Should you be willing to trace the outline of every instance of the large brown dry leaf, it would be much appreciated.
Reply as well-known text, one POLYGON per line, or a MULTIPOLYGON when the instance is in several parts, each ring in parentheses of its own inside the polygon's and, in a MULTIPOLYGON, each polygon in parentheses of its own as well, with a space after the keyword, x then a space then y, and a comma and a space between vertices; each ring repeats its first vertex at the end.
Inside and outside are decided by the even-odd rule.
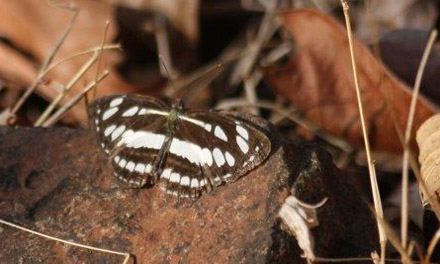
MULTIPOLYGON (((284 95, 288 99, 309 118, 335 135, 343 137, 356 146, 362 146, 363 142, 360 130, 359 115, 350 60, 350 56, 346 32, 335 19, 311 9, 305 9, 281 14, 284 25, 292 35, 295 47, 290 61, 282 67, 266 69, 266 76, 280 94, 284 95)), ((384 91, 394 107, 398 123, 401 128, 405 128, 411 96, 411 90, 384 68, 382 64, 377 61, 366 47, 355 40, 355 51, 361 88, 363 89, 363 100, 372 148, 377 151, 382 151, 395 153, 401 151, 401 144, 395 130, 391 116, 386 106, 384 91)), ((424 99, 420 98, 418 102, 414 125, 414 130, 437 110, 424 99)))
MULTIPOLYGON (((49 1, 33 0, 22 0, 18 1, 0 0, 0 35, 10 41, 17 50, 24 51, 36 59, 38 63, 35 67, 35 72, 62 34, 70 21, 72 13, 66 10, 50 5, 49 1)), ((72 2, 79 8, 80 13, 67 39, 55 57, 54 62, 79 52, 84 51, 102 44, 106 21, 110 22, 107 38, 107 42, 114 40, 115 30, 114 21, 112 20, 113 8, 108 4, 98 1, 76 0, 72 2)), ((76 73, 89 56, 82 56, 66 63, 60 64, 48 75, 48 79, 64 84, 76 73)), ((135 91, 135 87, 123 82, 116 73, 113 73, 101 83, 96 95, 135 91)), ((21 65, 5 63, 0 64, 0 76, 10 76, 11 71, 15 72, 14 78, 21 78, 23 85, 30 85, 30 76, 29 63, 23 61, 21 65)), ((72 97, 80 91, 85 83, 94 79, 96 75, 96 69, 90 69, 83 78, 69 93, 66 100, 72 97)), ((86 122, 86 115, 84 104, 80 104, 71 111, 73 117, 82 123, 86 122)), ((58 92, 48 86, 42 86, 36 92, 51 101, 58 92)), ((106 52, 102 61, 101 69, 105 66, 110 67, 115 64, 115 53, 110 56, 110 52, 106 52)))

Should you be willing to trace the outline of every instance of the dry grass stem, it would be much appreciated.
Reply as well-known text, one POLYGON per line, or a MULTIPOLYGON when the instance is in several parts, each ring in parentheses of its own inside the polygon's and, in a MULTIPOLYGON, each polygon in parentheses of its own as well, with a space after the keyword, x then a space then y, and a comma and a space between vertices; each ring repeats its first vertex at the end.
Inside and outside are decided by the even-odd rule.
POLYGON ((45 75, 59 65, 63 63, 71 60, 78 57, 90 54, 94 54, 101 51, 117 49, 121 50, 121 45, 119 44, 109 44, 102 47, 103 46, 98 46, 85 51, 83 51, 73 54, 54 63, 49 66, 43 73, 43 75, 45 75))
POLYGON ((253 42, 249 43, 249 52, 247 56, 242 58, 237 64, 231 75, 230 81, 232 85, 236 85, 240 82, 250 74, 254 66, 257 61, 258 57, 263 46, 270 38, 274 34, 276 30, 279 26, 274 20, 274 18, 279 1, 280 0, 275 0, 273 1, 269 1, 267 6, 265 6, 265 13, 258 31, 256 38, 253 42))
POLYGON ((430 262, 430 260, 435 248, 437 245, 440 238, 440 228, 439 228, 434 235, 430 241, 430 243, 429 243, 426 256, 423 262, 425 264, 429 264, 430 262))
POLYGON ((375 213, 376 218, 379 224, 382 228, 381 228, 386 234, 386 235, 390 242, 396 250, 400 253, 402 260, 403 263, 407 263, 410 264, 414 263, 408 255, 406 251, 402 246, 398 236, 395 234, 391 226, 381 217, 375 213))
POLYGON ((297 115, 298 110, 285 111, 281 109, 271 102, 261 101, 261 99, 258 103, 251 105, 244 99, 230 99, 228 100, 223 100, 222 103, 216 106, 217 109, 228 109, 242 107, 258 107, 258 108, 271 110, 277 113, 281 116, 291 121, 308 130, 317 136, 328 142, 328 143, 337 147, 346 152, 353 152, 353 147, 349 143, 342 139, 334 136, 327 132, 323 129, 319 127, 314 123, 298 114, 297 115))
POLYGON ((81 100, 88 92, 94 88, 96 88, 99 82, 103 80, 107 75, 108 77, 109 71, 105 70, 97 79, 87 85, 82 92, 79 93, 63 106, 61 107, 50 117, 42 124, 42 127, 46 127, 50 126, 54 124, 60 119, 61 119, 63 115, 81 100))
MULTIPOLYGON (((406 145, 409 143, 413 126, 417 101, 424 70, 433 46, 435 40, 437 36, 437 30, 433 30, 430 35, 429 39, 424 51, 418 70, 413 90, 412 97, 410 105, 406 127, 404 140, 406 145)), ((402 192, 401 223, 401 229, 402 245, 405 249, 407 243, 408 223, 408 182, 409 174, 408 167, 409 151, 407 147, 404 150, 402 170, 402 192)))
MULTIPOLYGON (((358 105, 359 109, 360 117, 361 124, 365 147, 366 152, 371 185, 375 211, 379 218, 383 218, 383 210, 376 176, 374 166, 371 155, 369 142, 365 119, 363 111, 362 95, 360 90, 357 69, 356 63, 354 55, 354 48, 353 43, 351 26, 349 14, 348 12, 349 8, 348 2, 345 0, 341 0, 345 18, 347 30, 347 34, 349 45, 355 85, 358 105)), ((384 251, 386 247, 385 247, 387 238, 385 232, 381 226, 382 225, 378 225, 381 248, 384 251)), ((384 258, 385 252, 381 252, 381 263, 385 263, 384 258)))
POLYGON ((78 16, 79 11, 73 8, 74 13, 69 23, 63 33, 54 46, 42 64, 40 70, 36 79, 26 90, 17 102, 13 107, 10 113, 10 118, 13 118, 23 105, 28 98, 38 87, 41 83, 46 71, 49 67, 49 66, 56 54, 59 49, 69 34, 78 16))
POLYGON ((58 94, 58 95, 45 110, 37 120, 34 124, 34 126, 39 126, 45 122, 45 121, 59 102, 64 98, 67 93, 78 81, 86 72, 97 60, 99 56, 100 52, 95 52, 95 53, 80 69, 70 80, 65 87, 65 88, 62 93, 58 94))
MULTIPOLYGON (((246 99, 250 105, 257 103, 258 97, 257 99, 257 94, 256 89, 258 85, 262 78, 262 72, 258 70, 254 70, 250 77, 248 76, 244 78, 244 87, 245 95, 246 99)), ((254 107, 249 109, 249 112, 255 115, 258 115, 258 108, 254 107)))
POLYGON ((51 236, 26 228, 20 226, 0 219, 0 223, 20 230, 26 232, 45 238, 51 240, 78 247, 96 251, 112 254, 123 256, 125 257, 123 262, 121 263, 123 264, 127 264, 130 258, 130 254, 128 253, 121 252, 104 249, 90 246, 61 239, 51 236))

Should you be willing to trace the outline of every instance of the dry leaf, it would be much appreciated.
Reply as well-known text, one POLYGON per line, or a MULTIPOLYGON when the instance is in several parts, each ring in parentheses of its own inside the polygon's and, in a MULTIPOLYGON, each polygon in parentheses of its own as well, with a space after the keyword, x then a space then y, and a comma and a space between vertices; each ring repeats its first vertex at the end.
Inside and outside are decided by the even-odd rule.
MULTIPOLYGON (((419 161, 421 165, 421 175, 425 183, 427 190, 427 195, 431 196, 436 195, 438 200, 440 185, 440 138, 440 115, 436 114, 425 122, 418 130, 416 139, 420 150, 419 157, 419 161)), ((425 206, 428 202, 428 198, 424 195, 422 195, 422 199, 425 206)))
MULTIPOLYGON (((0 0, 0 35, 12 43, 12 46, 31 55, 37 62, 42 63, 48 54, 65 30, 73 14, 65 9, 50 5, 49 1, 31 0, 12 1, 0 0)), ((85 51, 102 44, 106 21, 111 21, 107 35, 107 41, 115 39, 115 27, 112 20, 113 8, 110 4, 96 1, 82 0, 72 1, 80 12, 71 32, 55 57, 54 62, 72 55, 76 53, 85 51)), ((79 69, 88 58, 88 56, 83 56, 56 66, 48 75, 48 79, 65 84, 79 69)), ((135 91, 137 88, 122 81, 117 74, 113 73, 100 84, 97 94, 108 94, 135 91)), ((32 71, 29 67, 29 62, 17 60, 13 67, 8 64, 0 66, 0 76, 10 76, 9 72, 19 69, 17 73, 24 85, 28 87, 32 71)), ((93 67, 86 74, 80 82, 75 86, 62 103, 67 101, 83 89, 82 85, 87 81, 96 78, 96 71, 93 67)), ((78 104, 71 113, 74 118, 84 124, 87 119, 84 104, 78 104)), ((42 86, 36 91, 50 102, 59 92, 47 86, 42 86)), ((112 67, 116 62, 115 53, 105 52, 101 69, 107 66, 112 67)), ((39 64, 32 70, 37 71, 39 64)))
MULTIPOLYGON (((345 30, 336 20, 315 10, 309 9, 305 9, 281 14, 281 18, 285 26, 292 35, 294 48, 289 62, 285 65, 277 68, 266 68, 266 77, 279 93, 287 98, 310 119, 333 134, 344 138, 356 146, 363 146, 363 142, 360 129, 358 108, 357 104, 347 38, 345 30)), ((402 148, 384 97, 383 90, 391 103, 401 128, 405 127, 411 96, 411 90, 383 67, 363 44, 356 41, 354 47, 361 87, 363 91, 364 108, 369 130, 371 146, 373 150, 394 153, 400 152, 402 148)), ((423 121, 438 110, 423 98, 419 98, 415 118, 414 126, 416 130, 423 121)))
POLYGON ((304 251, 304 257, 308 260, 312 261, 315 259, 314 250, 314 239, 310 229, 319 225, 319 222, 317 216, 316 209, 322 206, 328 199, 325 199, 314 206, 303 202, 299 200, 293 196, 289 196, 285 201, 280 210, 279 215, 284 222, 289 228, 293 232, 297 239, 299 247, 304 251))

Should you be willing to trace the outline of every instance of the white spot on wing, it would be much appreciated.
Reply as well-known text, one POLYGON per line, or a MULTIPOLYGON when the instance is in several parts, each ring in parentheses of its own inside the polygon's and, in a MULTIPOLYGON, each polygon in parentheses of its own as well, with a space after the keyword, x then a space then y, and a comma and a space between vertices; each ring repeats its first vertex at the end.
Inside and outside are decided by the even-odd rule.
POLYGON ((125 111, 122 115, 124 117, 130 117, 134 115, 138 112, 139 108, 136 106, 134 106, 125 111))
POLYGON ((112 134, 111 135, 111 140, 114 141, 116 139, 125 131, 126 127, 123 125, 120 126, 114 130, 112 134))
POLYGON ((228 165, 232 167, 235 163, 235 159, 230 153, 226 151, 225 154, 226 160, 228 164, 228 165))
POLYGON ((133 172, 133 171, 135 167, 135 163, 131 161, 129 162, 128 162, 125 168, 131 172, 133 172))
POLYGON ((189 186, 190 184, 190 178, 187 176, 183 176, 181 179, 180 184, 185 186, 189 186))
POLYGON ((118 98, 116 98, 111 101, 109 105, 110 107, 114 107, 119 105, 123 102, 124 98, 120 97, 118 98))
POLYGON ((146 168, 145 169, 145 173, 147 173, 147 174, 151 172, 152 168, 152 165, 151 164, 147 164, 146 168))
POLYGON ((116 125, 110 125, 112 126, 108 126, 104 131, 104 135, 106 136, 108 136, 116 129, 116 125))
POLYGON ((215 136, 227 142, 228 140, 228 139, 224 131, 220 126, 216 126, 214 132, 215 136))
POLYGON ((138 163, 135 168, 134 170, 140 173, 143 173, 145 170, 145 164, 141 163, 138 163))
POLYGON ((249 145, 247 143, 242 137, 238 136, 236 136, 236 141, 241 151, 245 154, 247 153, 249 149, 249 145))
POLYGON ((169 152, 180 157, 186 158, 188 160, 192 163, 196 164, 200 164, 201 162, 202 153, 202 149, 197 145, 193 143, 185 141, 175 138, 173 138, 171 144, 169 152))
POLYGON ((168 168, 164 170, 161 175, 160 178, 169 179, 171 174, 171 169, 168 168))
POLYGON ((207 180, 203 179, 201 180, 200 181, 200 187, 202 187, 206 185, 206 181, 207 180))
POLYGON ((249 140, 249 136, 248 132, 244 127, 240 125, 236 125, 236 130, 244 139, 249 140))
POLYGON ((125 168, 125 166, 127 163, 128 162, 124 159, 121 159, 118 164, 120 166, 118 167, 125 168))
POLYGON ((195 178, 194 177, 191 181, 191 188, 198 188, 199 186, 199 181, 195 178))
POLYGON ((138 115, 145 115, 147 113, 147 109, 146 108, 142 108, 138 113, 138 115))
POLYGON ((111 108, 105 111, 102 118, 104 120, 106 120, 112 116, 118 111, 118 107, 114 107, 112 108, 111 108))
POLYGON ((156 134, 151 132, 145 131, 136 131, 138 132, 131 133, 121 139, 120 143, 126 145, 126 147, 135 148, 143 148, 141 147, 152 149, 160 149, 162 146, 165 136, 161 134, 156 134))
POLYGON ((212 125, 210 124, 205 124, 204 126, 205 130, 208 130, 206 131, 211 132, 212 128, 212 125))
POLYGON ((233 174, 229 173, 225 175, 224 174, 223 179, 227 179, 231 177, 232 175, 233 174))
POLYGON ((120 156, 115 156, 114 159, 115 163, 118 163, 120 159, 120 156))
POLYGON ((178 173, 171 173, 170 179, 169 180, 170 182, 179 183, 180 181, 180 174, 178 173))
POLYGON ((208 148, 204 148, 202 151, 201 156, 203 164, 207 164, 207 165, 211 166, 213 162, 213 160, 211 152, 208 148))
POLYGON ((220 167, 225 164, 225 159, 222 152, 221 153, 220 149, 216 148, 213 151, 213 153, 214 159, 218 167, 220 167))

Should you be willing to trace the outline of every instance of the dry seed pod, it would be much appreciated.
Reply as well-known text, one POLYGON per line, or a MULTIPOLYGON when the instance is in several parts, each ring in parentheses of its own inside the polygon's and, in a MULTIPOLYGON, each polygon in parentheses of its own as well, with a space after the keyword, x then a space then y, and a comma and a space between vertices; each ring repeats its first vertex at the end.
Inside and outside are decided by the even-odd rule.
MULTIPOLYGON (((440 114, 433 116, 421 125, 417 132, 416 139, 420 150, 419 157, 419 161, 421 165, 421 175, 425 183, 427 189, 428 195, 439 195, 440 187, 440 114)), ((422 200, 424 205, 428 204, 428 198, 422 195, 422 200)))

